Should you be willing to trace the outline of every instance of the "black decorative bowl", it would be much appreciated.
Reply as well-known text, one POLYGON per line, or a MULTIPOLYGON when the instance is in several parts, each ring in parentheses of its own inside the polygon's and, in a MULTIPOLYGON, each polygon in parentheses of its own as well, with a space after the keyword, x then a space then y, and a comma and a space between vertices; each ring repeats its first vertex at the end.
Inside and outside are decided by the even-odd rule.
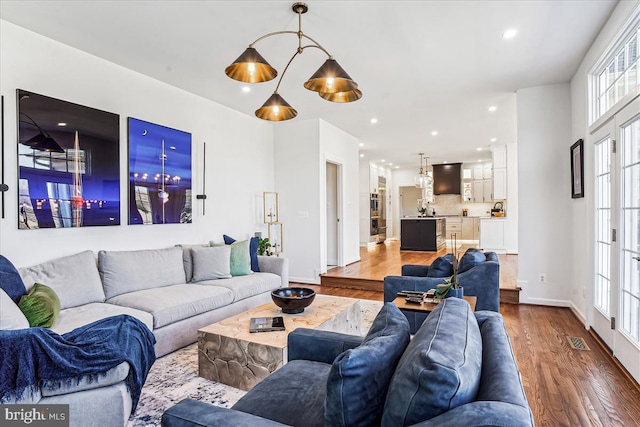
POLYGON ((308 307, 313 301, 316 294, 314 290, 308 288, 290 287, 275 290, 271 292, 272 299, 277 306, 281 308, 283 313, 292 314, 302 313, 306 307, 308 307))

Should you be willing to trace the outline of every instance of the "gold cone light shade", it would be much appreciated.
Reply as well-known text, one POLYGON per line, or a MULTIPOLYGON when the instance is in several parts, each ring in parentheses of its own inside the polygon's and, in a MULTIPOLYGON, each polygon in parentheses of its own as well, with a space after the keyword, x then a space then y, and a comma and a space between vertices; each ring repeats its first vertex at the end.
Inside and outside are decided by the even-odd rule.
POLYGON ((304 83, 304 88, 321 93, 331 93, 346 92, 355 90, 358 85, 334 59, 327 59, 323 65, 314 73, 308 81, 304 83))
POLYGON ((272 121, 282 121, 292 119, 297 116, 297 111, 293 108, 278 94, 274 93, 263 105, 262 107, 255 111, 255 115, 260 119, 272 121))
POLYGON ((274 79, 277 75, 277 70, 270 65, 257 51, 255 48, 249 47, 230 65, 225 70, 225 74, 232 79, 248 83, 254 83, 265 82, 274 79))
POLYGON ((346 103, 356 101, 362 97, 362 93, 359 89, 355 89, 355 90, 344 92, 330 93, 326 93, 320 92, 319 95, 322 98, 328 101, 339 103, 346 103))

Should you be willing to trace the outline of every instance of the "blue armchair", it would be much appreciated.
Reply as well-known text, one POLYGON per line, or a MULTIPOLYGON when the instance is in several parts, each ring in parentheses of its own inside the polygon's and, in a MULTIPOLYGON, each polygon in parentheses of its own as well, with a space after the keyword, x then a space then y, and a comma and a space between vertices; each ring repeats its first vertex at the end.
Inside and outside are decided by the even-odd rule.
MULTIPOLYGON (((476 250, 469 250, 461 258, 458 265, 457 281, 464 289, 464 295, 477 297, 476 311, 485 310, 499 312, 500 293, 499 286, 499 264, 497 255, 493 252, 483 252, 476 250)), ((397 297, 397 293, 402 290, 425 291, 435 288, 437 284, 442 284, 452 275, 453 269, 452 265, 446 270, 452 259, 451 254, 438 258, 430 265, 402 265, 402 276, 385 276, 384 281, 384 302, 392 301, 397 297)), ((403 310, 410 324, 411 332, 415 333, 428 314, 407 311, 403 310)))

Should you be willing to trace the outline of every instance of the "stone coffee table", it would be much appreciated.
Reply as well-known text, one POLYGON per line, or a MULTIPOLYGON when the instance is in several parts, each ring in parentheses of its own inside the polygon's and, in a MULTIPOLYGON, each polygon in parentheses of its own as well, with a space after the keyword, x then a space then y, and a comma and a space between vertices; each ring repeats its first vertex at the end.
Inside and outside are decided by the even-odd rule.
POLYGON ((361 323, 360 315, 361 311, 360 300, 317 294, 312 304, 299 314, 283 314, 281 309, 271 302, 205 327, 198 331, 198 358, 199 376, 244 390, 249 390, 264 378, 287 362, 287 337, 289 332, 301 327, 340 332, 356 335, 360 335, 361 323), (249 333, 250 317, 274 317, 283 316, 286 331, 249 333))

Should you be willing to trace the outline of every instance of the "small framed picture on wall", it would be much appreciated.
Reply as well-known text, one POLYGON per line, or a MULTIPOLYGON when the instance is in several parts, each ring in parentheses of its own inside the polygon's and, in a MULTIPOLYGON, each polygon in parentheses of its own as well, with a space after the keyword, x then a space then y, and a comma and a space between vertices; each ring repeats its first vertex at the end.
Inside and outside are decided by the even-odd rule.
POLYGON ((580 198, 584 197, 584 163, 583 140, 579 139, 570 147, 571 163, 571 184, 572 198, 580 198))

